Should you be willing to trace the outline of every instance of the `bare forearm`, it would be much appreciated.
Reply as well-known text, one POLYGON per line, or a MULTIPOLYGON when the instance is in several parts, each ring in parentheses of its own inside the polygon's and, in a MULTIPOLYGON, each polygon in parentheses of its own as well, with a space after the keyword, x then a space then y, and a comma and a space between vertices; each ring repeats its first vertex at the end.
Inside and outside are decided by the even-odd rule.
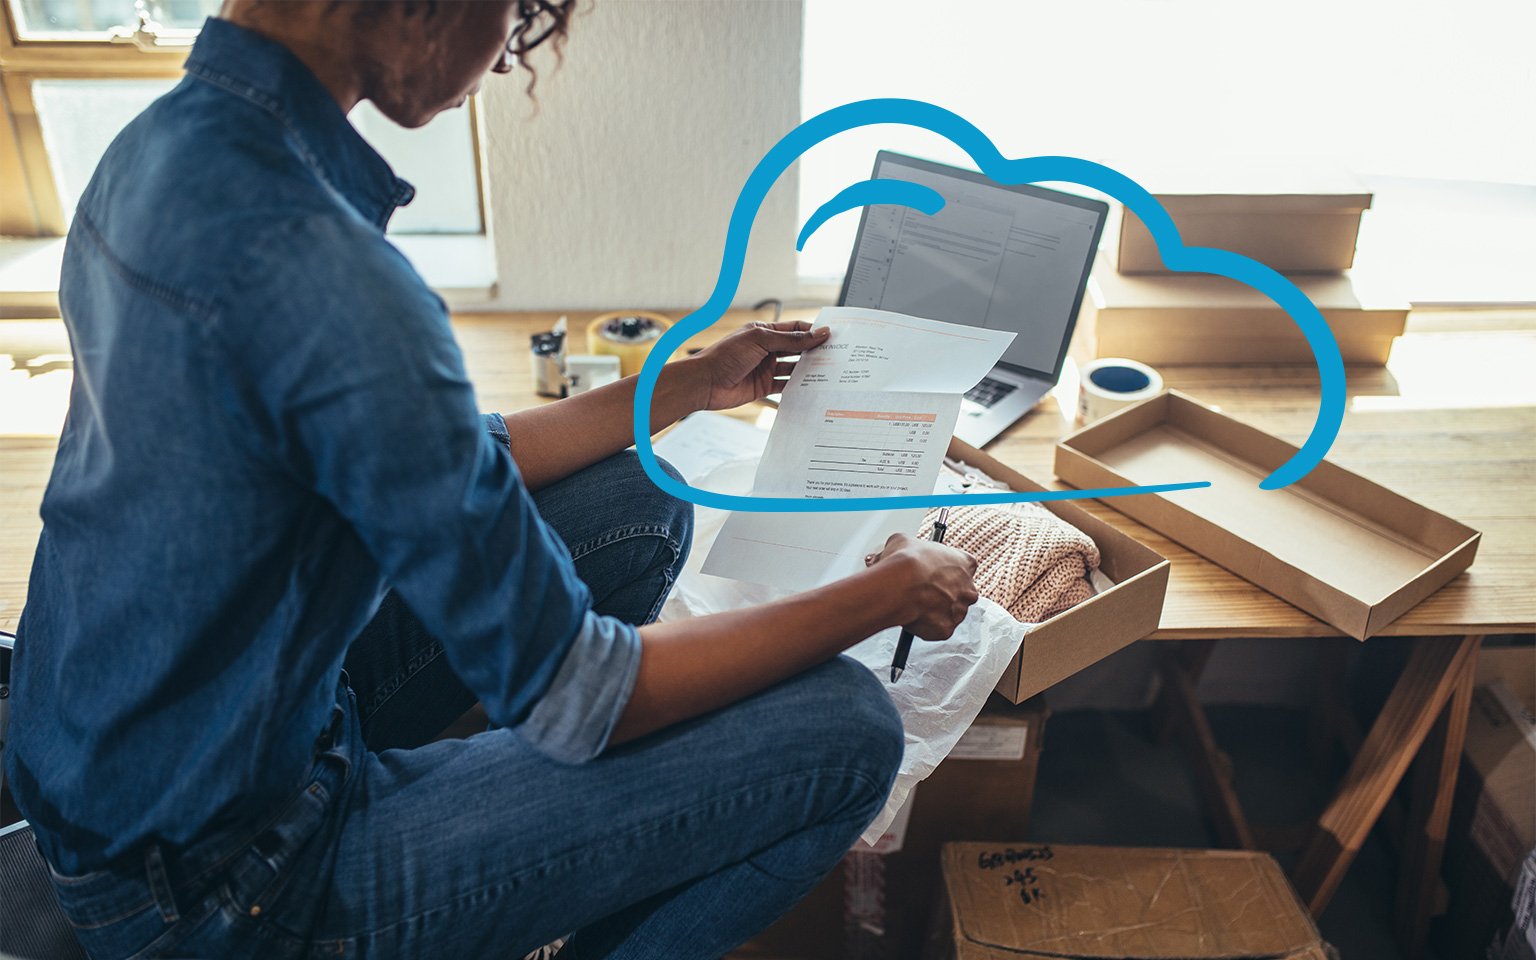
MULTIPOLYGON (((636 377, 630 377, 555 403, 503 415, 511 440, 511 452, 526 485, 531 491, 544 487, 621 451, 633 444, 633 411, 636 377)), ((651 408, 651 429, 654 433, 700 408, 705 390, 687 358, 665 365, 656 387, 651 408)))
POLYGON ((877 566, 828 586, 761 606, 688 620, 641 627, 642 654, 638 677, 631 699, 609 742, 618 744, 735 702, 827 660, 848 647, 885 628, 901 623, 910 615, 899 571, 893 567, 882 570, 877 566))

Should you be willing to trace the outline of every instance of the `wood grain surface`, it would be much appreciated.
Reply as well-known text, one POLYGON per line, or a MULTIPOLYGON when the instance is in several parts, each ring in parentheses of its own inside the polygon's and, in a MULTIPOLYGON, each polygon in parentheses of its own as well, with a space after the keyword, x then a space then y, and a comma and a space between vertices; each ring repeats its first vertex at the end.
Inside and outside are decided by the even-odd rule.
MULTIPOLYGON (((1536 312, 1414 314, 1387 367, 1352 367, 1348 373, 1349 410, 1329 459, 1485 533, 1474 567, 1386 629, 1386 635, 1412 636, 1532 631, 1536 623, 1536 380, 1528 373, 1536 359, 1536 312), (1497 374, 1504 368, 1525 370, 1517 383, 1497 374)), ((29 379, 15 371, 0 383, 0 628, 13 630, 25 599, 27 574, 40 525, 37 515, 63 414, 58 371, 29 379)), ((1173 561, 1168 598, 1156 639, 1337 636, 1337 631, 1095 501, 1085 507, 1173 561)), ((1166 383, 1291 442, 1302 442, 1314 419, 1317 376, 1308 366, 1207 366, 1164 368, 1166 383)), ((545 401, 533 394, 528 334, 551 327, 555 314, 461 315, 454 322, 484 409, 510 412, 545 401)), ((1048 486, 1057 486, 1051 469, 1054 443, 1071 428, 1051 398, 987 449, 990 453, 1048 486)), ((28 356, 68 348, 58 323, 0 323, 0 354, 13 354, 21 367, 28 356)), ((741 310, 698 339, 700 344, 761 315, 741 310)), ((579 331, 595 312, 570 313, 571 328, 579 331)), ((812 318, 815 311, 797 311, 785 315, 812 318)), ((756 407, 736 413, 755 417, 756 407)))

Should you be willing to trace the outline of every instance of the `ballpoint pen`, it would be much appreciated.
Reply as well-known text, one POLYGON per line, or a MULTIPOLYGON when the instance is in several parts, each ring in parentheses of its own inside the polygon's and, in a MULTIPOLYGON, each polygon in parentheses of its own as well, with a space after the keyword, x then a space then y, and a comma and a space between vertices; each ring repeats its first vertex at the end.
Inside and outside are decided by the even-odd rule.
MULTIPOLYGON (((913 638, 912 630, 904 628, 901 632, 891 666, 890 679, 893 683, 899 680, 905 668, 909 656, 913 638)), ((947 520, 949 509, 947 506, 941 508, 934 524, 931 540, 936 543, 942 543, 947 529, 947 520)))

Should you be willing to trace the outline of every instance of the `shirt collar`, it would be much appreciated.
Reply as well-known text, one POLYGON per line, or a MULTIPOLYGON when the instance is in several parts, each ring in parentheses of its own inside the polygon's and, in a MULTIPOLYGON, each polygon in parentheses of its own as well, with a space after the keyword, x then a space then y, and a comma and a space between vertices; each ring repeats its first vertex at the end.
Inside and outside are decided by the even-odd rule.
POLYGON ((290 130, 309 165, 363 217, 383 229, 395 208, 410 202, 416 192, 410 184, 395 175, 387 163, 353 127, 332 95, 300 60, 281 45, 220 18, 208 18, 185 64, 186 73, 243 97, 270 112, 290 130))

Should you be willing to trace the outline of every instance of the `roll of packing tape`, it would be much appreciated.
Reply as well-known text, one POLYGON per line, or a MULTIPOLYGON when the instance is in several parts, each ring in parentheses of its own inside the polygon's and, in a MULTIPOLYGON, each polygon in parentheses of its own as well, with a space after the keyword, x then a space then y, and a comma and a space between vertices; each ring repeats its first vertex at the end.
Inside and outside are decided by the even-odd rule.
POLYGON ((1138 361, 1122 358, 1101 358, 1083 365, 1080 374, 1077 421, 1079 425, 1086 425, 1130 404, 1156 395, 1164 389, 1163 380, 1156 370, 1138 361))
POLYGON ((623 377, 638 374, 652 345, 671 326, 671 320, 659 314, 640 311, 622 311, 598 316, 589 325, 587 335, 588 354, 613 355, 619 358, 623 377))

